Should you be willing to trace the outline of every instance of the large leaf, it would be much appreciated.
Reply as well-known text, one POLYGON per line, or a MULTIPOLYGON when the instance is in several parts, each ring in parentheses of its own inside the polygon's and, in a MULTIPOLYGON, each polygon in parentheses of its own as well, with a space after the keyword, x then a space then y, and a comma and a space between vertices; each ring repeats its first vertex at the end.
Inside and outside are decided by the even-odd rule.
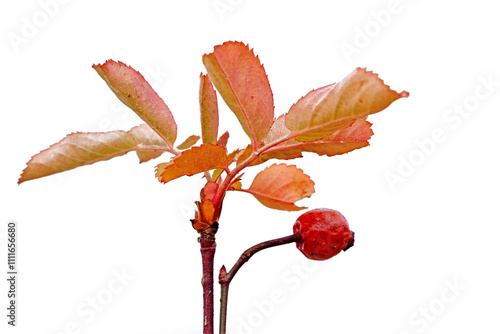
POLYGON ((216 144, 218 135, 219 116, 218 109, 217 98, 216 93, 210 80, 207 75, 200 75, 200 90, 199 94, 200 104, 200 110, 203 144, 216 144))
POLYGON ((32 157, 23 171, 17 183, 19 183, 72 169, 80 166, 89 165, 99 161, 107 160, 128 153, 136 148, 136 142, 130 134, 124 131, 111 131, 113 132, 95 133, 74 133, 67 136, 59 142, 32 157))
POLYGON ((248 46, 238 42, 227 42, 214 48, 214 52, 203 56, 203 61, 211 80, 230 109, 235 113, 245 132, 251 139, 253 144, 258 148, 258 144, 264 139, 273 123, 274 117, 274 107, 272 91, 265 71, 258 58, 248 46))
POLYGON ((297 141, 296 146, 302 149, 303 151, 316 153, 319 155, 323 155, 332 156, 346 153, 359 148, 365 147, 369 145, 368 141, 373 134, 371 127, 372 124, 364 119, 358 119, 350 127, 339 130, 328 136, 313 142, 301 142, 297 141))
POLYGON ((310 92, 291 107, 285 118, 286 127, 296 135, 295 139, 299 141, 313 141, 327 136, 337 130, 347 127, 352 124, 355 120, 380 111, 384 109, 397 99, 408 96, 407 92, 398 93, 392 90, 374 73, 358 67, 339 83, 326 86, 310 92))
POLYGON ((295 211, 304 209, 306 207, 299 207, 293 204, 299 200, 311 196, 314 192, 314 183, 308 175, 304 174, 302 170, 292 165, 278 164, 274 164, 257 174, 249 189, 239 189, 243 191, 250 193, 265 206, 278 210, 295 211))
POLYGON ((228 167, 228 162, 226 152, 223 146, 215 145, 210 145, 204 144, 200 146, 193 147, 183 152, 177 157, 167 163, 162 163, 156 167, 156 175, 160 182, 165 183, 182 176, 191 176, 203 172, 219 168, 224 169, 228 167))
MULTIPOLYGON (((292 138, 282 142, 266 150, 254 161, 250 164, 253 166, 263 163, 271 159, 289 160, 302 157, 302 152, 311 152, 320 155, 332 156, 347 153, 356 149, 368 146, 368 141, 373 134, 370 123, 364 118, 356 120, 353 124, 346 128, 336 131, 330 135, 312 142, 302 142, 292 138)), ((290 132, 284 124, 284 118, 283 115, 277 119, 264 143, 267 144, 278 141, 289 136, 290 132)), ((249 147, 238 157, 238 164, 240 164, 250 156, 251 152, 250 147, 249 147)))
POLYGON ((168 107, 139 72, 121 62, 116 62, 111 59, 102 64, 92 66, 105 81, 111 89, 121 101, 135 112, 155 131, 171 146, 174 144, 177 134, 177 127, 173 117, 168 107))
MULTIPOLYGON (((328 136, 322 138, 312 142, 302 142, 295 139, 291 139, 276 146, 268 150, 266 154, 261 155, 260 160, 262 162, 272 159, 294 159, 302 156, 302 152, 311 152, 323 155, 332 156, 347 153, 353 150, 370 145, 368 141, 373 134, 371 127, 371 123, 362 118, 355 121, 349 127, 336 131, 328 136)), ((285 133, 285 138, 288 134, 289 130, 283 125, 281 130, 277 130, 282 134, 285 133)), ((283 124, 282 118, 278 118, 275 125, 283 124)))
MULTIPOLYGON (((139 147, 144 146, 153 146, 164 147, 170 150, 167 144, 148 124, 143 124, 138 126, 134 127, 128 131, 135 139, 139 147)), ((140 150, 139 148, 136 152, 141 164, 142 163, 158 157, 162 155, 165 152, 160 150, 155 151, 149 150, 140 150)))

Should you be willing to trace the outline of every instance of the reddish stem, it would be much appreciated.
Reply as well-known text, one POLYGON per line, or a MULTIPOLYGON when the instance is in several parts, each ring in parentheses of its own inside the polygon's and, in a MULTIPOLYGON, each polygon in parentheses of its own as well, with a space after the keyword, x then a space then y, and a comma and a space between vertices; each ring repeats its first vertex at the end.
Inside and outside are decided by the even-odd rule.
POLYGON ((214 282, 213 275, 214 269, 214 258, 216 247, 215 236, 210 233, 205 233, 201 232, 198 240, 200 244, 202 259, 203 274, 202 278, 203 294, 203 307, 204 311, 203 324, 203 334, 214 334, 214 296, 213 292, 214 282))

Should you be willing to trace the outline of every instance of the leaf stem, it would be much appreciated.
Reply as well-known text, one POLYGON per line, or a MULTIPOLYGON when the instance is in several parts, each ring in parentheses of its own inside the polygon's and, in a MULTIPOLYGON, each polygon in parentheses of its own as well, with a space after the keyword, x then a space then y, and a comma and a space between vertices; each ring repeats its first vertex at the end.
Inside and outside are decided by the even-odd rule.
POLYGON ((230 171, 226 171, 228 174, 220 186, 213 200, 214 207, 219 211, 214 216, 219 217, 221 206, 223 199, 228 188, 231 184, 233 179, 245 168, 258 158, 258 153, 254 152, 248 159, 239 165, 237 165, 234 169, 230 171))
POLYGON ((128 151, 159 151, 168 152, 173 154, 176 156, 180 155, 181 151, 173 147, 156 145, 138 145, 128 151))
POLYGON ((297 233, 289 236, 271 240, 260 243, 244 251, 240 257, 228 273, 219 276, 219 283, 221 286, 221 298, 220 321, 220 329, 219 334, 226 334, 227 310, 229 286, 232 280, 241 267, 255 254, 260 251, 268 248, 300 241, 301 239, 301 235, 297 233))

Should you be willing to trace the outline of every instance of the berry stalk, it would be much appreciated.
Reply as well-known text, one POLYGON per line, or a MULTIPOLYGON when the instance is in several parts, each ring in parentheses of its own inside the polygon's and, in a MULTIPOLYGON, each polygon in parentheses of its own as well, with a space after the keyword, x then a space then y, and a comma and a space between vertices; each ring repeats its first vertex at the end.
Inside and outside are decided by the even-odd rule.
POLYGON ((296 233, 289 236, 271 240, 260 243, 244 251, 240 257, 228 273, 223 266, 219 275, 219 283, 221 286, 221 297, 220 320, 220 329, 219 334, 226 334, 227 310, 229 286, 232 280, 241 267, 255 254, 260 251, 268 248, 282 245, 294 242, 300 242, 301 238, 300 234, 296 233))

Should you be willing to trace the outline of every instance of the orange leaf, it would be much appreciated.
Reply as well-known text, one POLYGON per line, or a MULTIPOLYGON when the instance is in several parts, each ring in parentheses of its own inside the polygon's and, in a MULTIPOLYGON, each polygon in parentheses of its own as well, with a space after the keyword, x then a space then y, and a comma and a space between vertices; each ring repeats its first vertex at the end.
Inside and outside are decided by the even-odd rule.
POLYGON ((234 162, 238 160, 239 156, 243 153, 243 150, 241 149, 237 149, 229 154, 228 155, 228 164, 230 165, 234 162))
MULTIPOLYGON (((302 157, 302 152, 312 152, 321 155, 332 156, 347 153, 353 150, 364 147, 369 145, 368 141, 373 134, 371 128, 371 123, 366 121, 364 118, 356 121, 348 127, 337 131, 321 139, 311 142, 303 142, 291 139, 275 146, 265 151, 266 153, 261 155, 252 165, 260 164, 270 159, 281 159, 285 160, 298 158, 302 157)), ((279 117, 272 128, 268 137, 265 142, 266 143, 268 139, 272 141, 279 137, 287 137, 290 132, 284 125, 284 121, 283 117, 279 117)))
MULTIPOLYGON (((364 119, 357 119, 352 125, 347 128, 339 130, 328 136, 313 142, 307 142, 301 146, 302 151, 313 152, 322 155, 332 156, 346 153, 359 148, 365 147, 369 145, 368 141, 373 134, 371 127, 372 124, 364 119)), ((303 144, 303 141, 298 143, 303 144)))
POLYGON ((212 201, 204 197, 201 201, 196 201, 195 203, 197 207, 195 214, 195 218, 191 220, 193 228, 199 232, 200 232, 212 226, 214 222, 217 218, 215 216, 216 212, 212 201))
POLYGON ((295 211, 304 209, 304 207, 298 207, 293 204, 299 200, 311 196, 314 192, 314 183, 308 175, 304 174, 302 170, 293 165, 275 164, 258 173, 249 189, 243 191, 250 193, 265 206, 275 209, 290 211, 295 211))
POLYGON ((20 177, 18 183, 50 175, 72 169, 80 166, 89 165, 99 161, 107 160, 117 156, 123 155, 136 148, 136 142, 130 134, 124 131, 111 131, 113 132, 95 133, 74 133, 67 136, 59 142, 51 146, 47 149, 33 156, 27 164, 20 177))
POLYGON ((243 163, 245 161, 252 155, 253 151, 253 147, 252 145, 248 145, 242 152, 237 155, 237 165, 239 165, 243 163))
POLYGON ((121 101, 135 112, 155 131, 171 146, 174 144, 177 134, 177 127, 172 115, 168 107, 139 72, 121 62, 116 62, 111 59, 102 64, 92 66, 105 81, 111 89, 121 101))
POLYGON ((210 78, 222 97, 238 119, 246 134, 250 137, 256 149, 259 143, 264 139, 273 123, 274 117, 274 107, 272 91, 265 71, 258 58, 247 46, 240 42, 227 42, 214 48, 214 52, 203 56, 203 62, 210 78))
POLYGON ((156 167, 156 175, 160 181, 160 182, 165 183, 177 178, 185 175, 189 176, 206 171, 219 168, 224 169, 228 167, 228 162, 226 152, 223 146, 203 144, 203 145, 191 148, 181 153, 180 155, 169 162, 161 164, 156 167))
POLYGON ((191 147, 197 143, 200 138, 200 136, 195 135, 191 135, 183 142, 179 145, 178 144, 177 149, 181 150, 185 150, 191 147))
POLYGON ((383 110, 396 100, 402 97, 407 97, 408 93, 404 91, 400 93, 392 90, 374 73, 358 67, 339 83, 330 85, 311 91, 291 107, 285 118, 286 127, 293 133, 297 135, 295 139, 299 141, 313 141, 329 135, 335 131, 350 126, 355 120, 383 110))
MULTIPOLYGON (((139 146, 156 146, 168 148, 167 144, 148 124, 143 124, 138 126, 134 127, 128 131, 134 138, 139 146)), ((137 150, 137 155, 141 163, 145 162, 158 157, 162 155, 165 151, 156 150, 158 151, 146 150, 137 150)))
POLYGON ((200 75, 200 89, 199 93, 201 121, 203 144, 214 144, 217 142, 219 119, 217 99, 216 93, 213 87, 212 83, 207 75, 200 75))

